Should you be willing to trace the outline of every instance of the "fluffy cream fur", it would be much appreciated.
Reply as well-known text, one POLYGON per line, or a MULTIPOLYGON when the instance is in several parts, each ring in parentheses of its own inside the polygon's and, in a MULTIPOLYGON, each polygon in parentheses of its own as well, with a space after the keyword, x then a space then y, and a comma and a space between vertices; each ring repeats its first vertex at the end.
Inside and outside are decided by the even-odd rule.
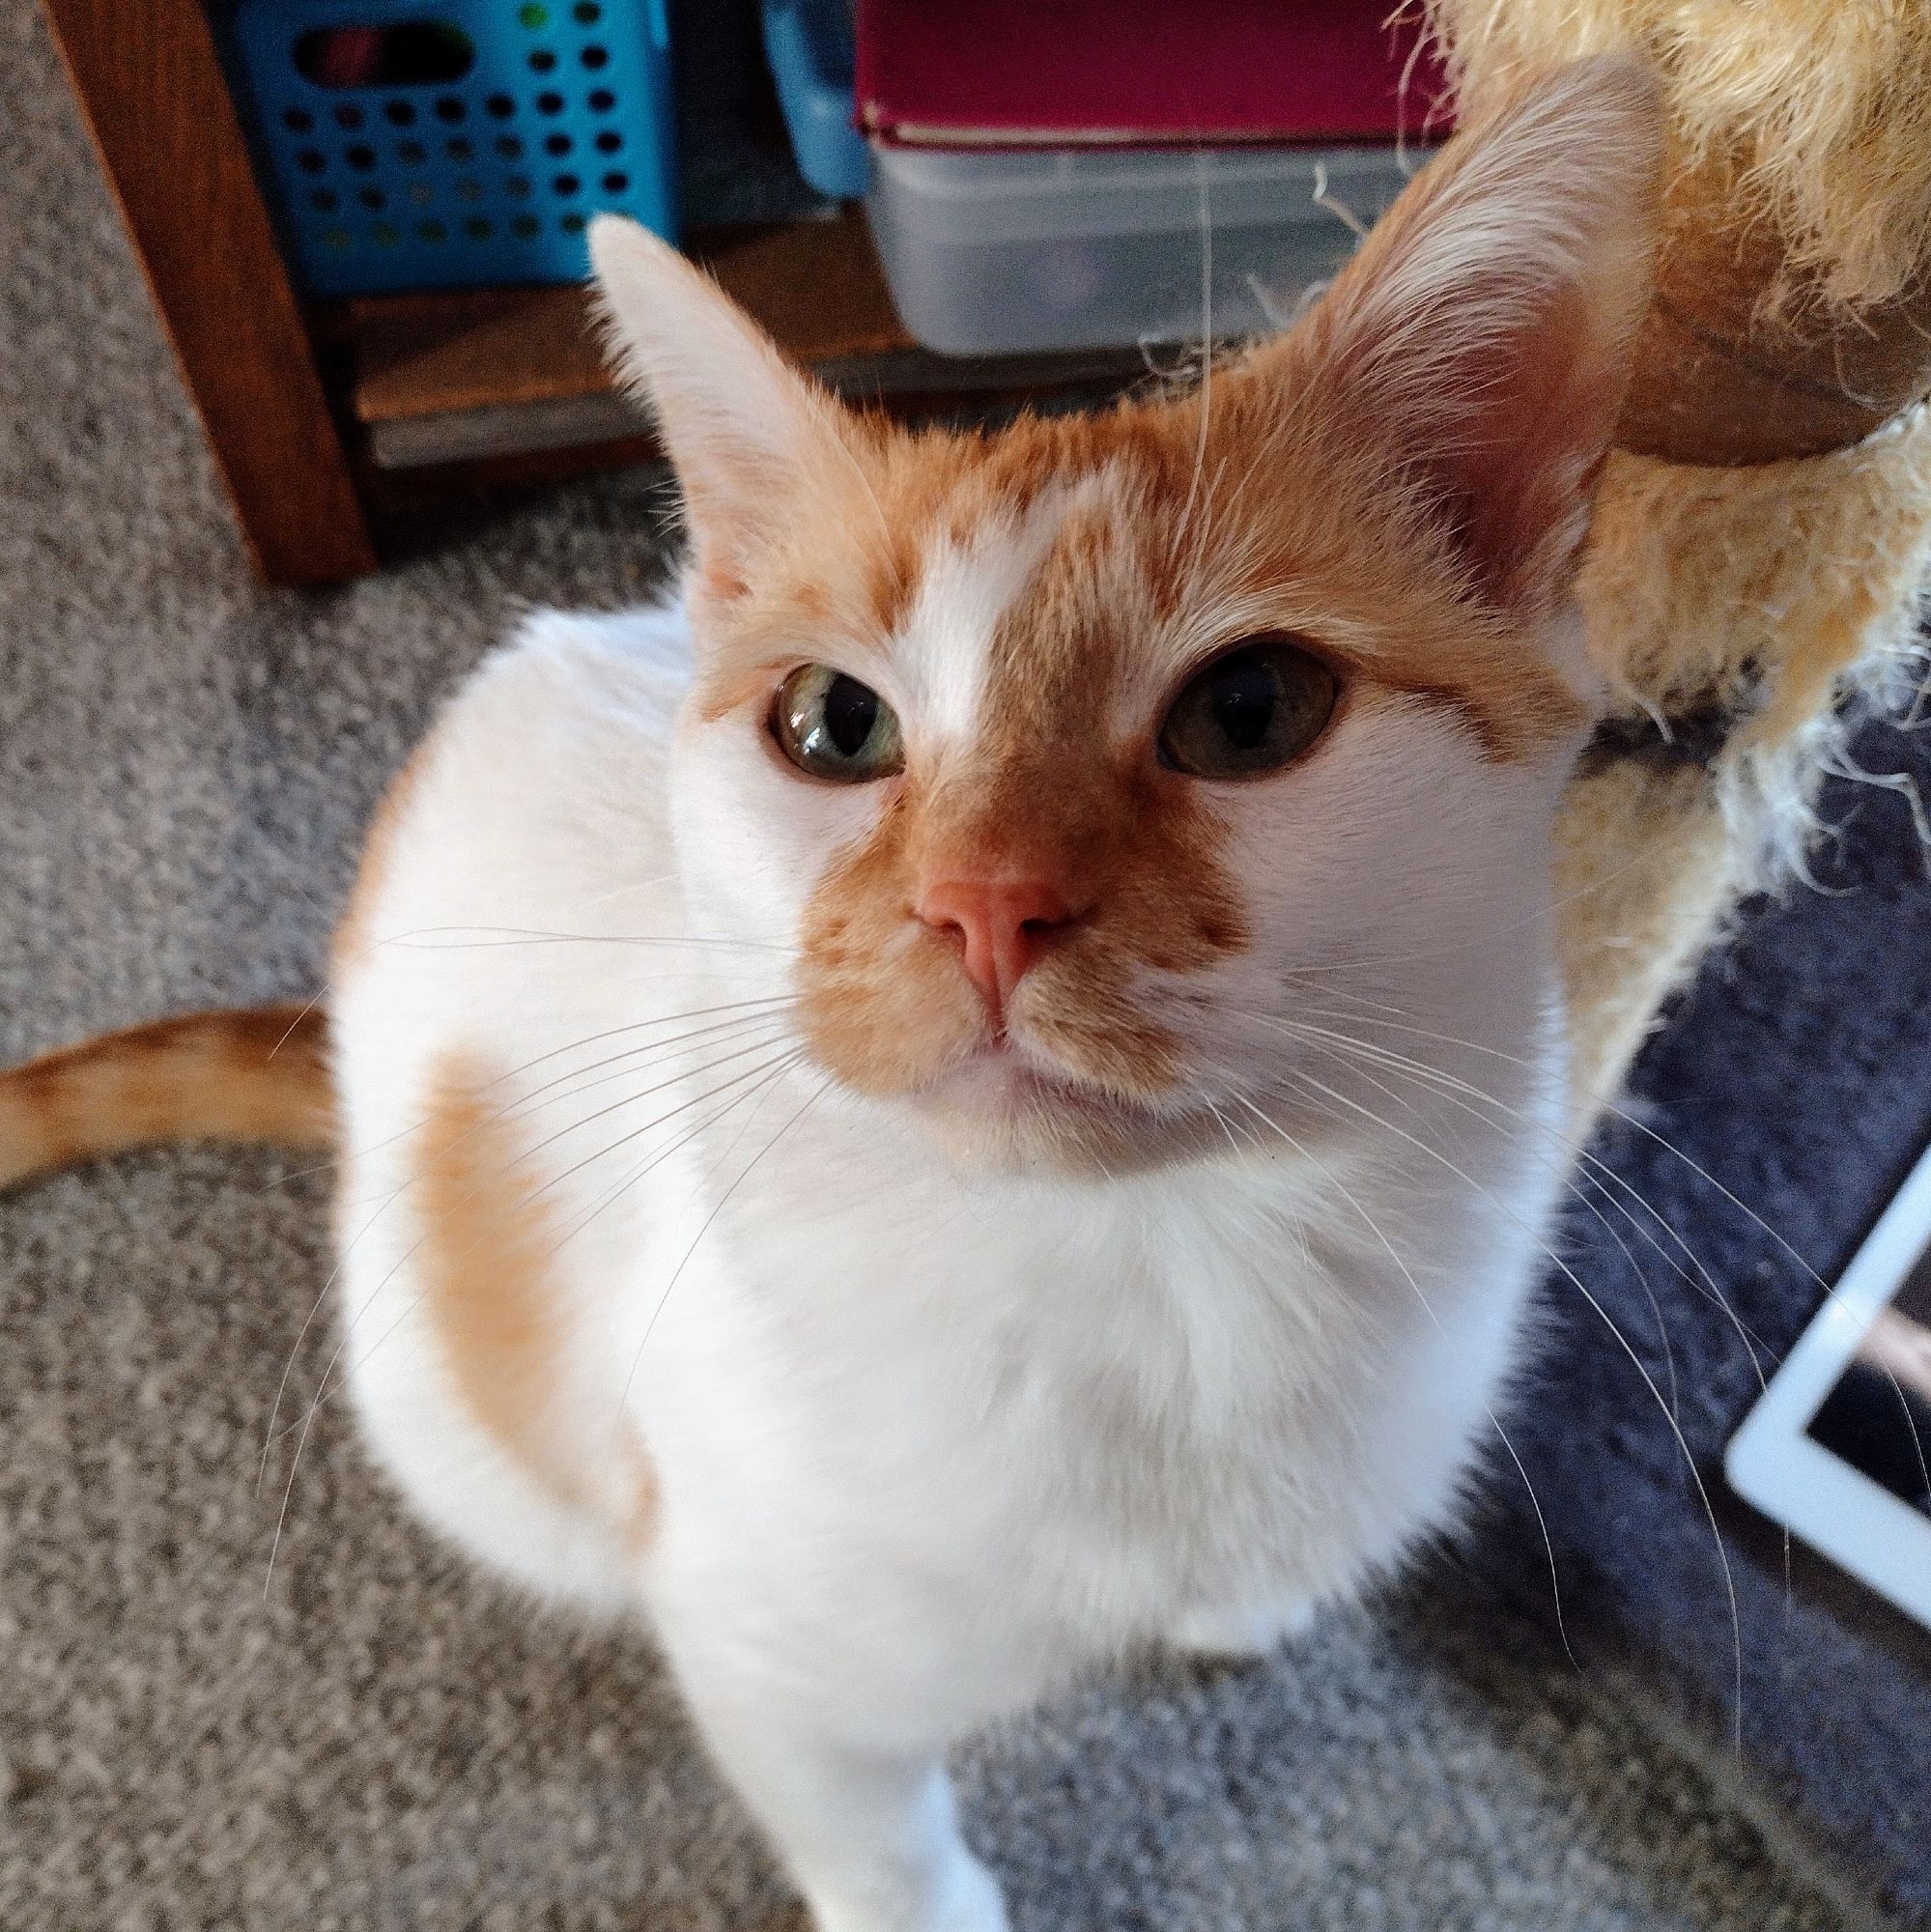
POLYGON ((1914 688, 1921 668, 1916 600, 1931 561, 1931 410, 1920 404, 1850 449, 1791 463, 1718 469, 1613 455, 1598 499, 1592 543, 1581 580, 1592 656, 1618 695, 1661 718, 1712 699, 1743 720, 1719 761, 1721 801, 1740 848, 1744 876, 1757 884, 1800 864, 1812 770, 1830 761, 1840 737, 1824 724, 1847 705, 1884 706, 1914 688))
MULTIPOLYGON (((1625 715, 1668 721, 1718 706, 1739 721, 1708 772, 1652 761, 1586 771, 1573 785, 1557 834, 1563 882, 1562 954, 1577 1069, 1576 1132, 1613 1094, 1663 999, 1690 971, 1745 895, 1802 876, 1824 775, 1844 768, 1846 739, 1860 718, 1898 707, 1922 680, 1918 604, 1931 561, 1931 417, 1920 404, 1851 446, 1799 460, 1719 469, 1615 453, 1602 484, 1580 591, 1591 654, 1625 715)), ((1606 49, 1642 48, 1663 75, 1674 140, 1674 219, 1709 225, 1686 259, 1702 267, 1750 255, 1764 334, 1752 347, 1771 364, 1821 330, 1855 334, 1883 304, 1918 302, 1931 261, 1931 8, 1881 0, 1424 0, 1471 112, 1546 65, 1606 49)), ((1715 393, 1697 402, 1720 420, 1725 401, 1715 393)))
POLYGON ((1724 469, 1673 465, 1618 453, 1607 466, 1579 587, 1591 655, 1610 686, 1614 711, 1662 723, 1714 704, 1739 720, 1709 770, 1622 761, 1573 780, 1558 825, 1561 952, 1576 1063, 1575 1128, 1579 1136, 1615 1091, 1663 1000, 1685 980, 1742 897, 1801 876, 1814 832, 1816 792, 1827 772, 1847 771, 1847 741, 1862 718, 1897 711, 1924 677, 1917 597, 1931 571, 1931 410, 1920 405, 1853 448, 1800 462, 1724 469))
POLYGON ((1911 0, 1425 0, 1468 102, 1476 106, 1529 73, 1588 54, 1641 49, 1665 76, 1684 172, 1735 162, 1740 168, 1735 213, 1739 227, 1762 215, 1785 237, 1790 270, 1812 276, 1832 303, 1850 309, 1889 299, 1917 280, 1931 250, 1931 10, 1911 0))

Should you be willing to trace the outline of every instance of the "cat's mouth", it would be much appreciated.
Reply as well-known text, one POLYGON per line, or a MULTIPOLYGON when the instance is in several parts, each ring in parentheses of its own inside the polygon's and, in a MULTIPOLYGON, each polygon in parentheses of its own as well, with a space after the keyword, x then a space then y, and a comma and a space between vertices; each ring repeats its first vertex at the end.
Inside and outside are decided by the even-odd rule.
POLYGON ((1057 1064, 1039 1047, 1004 1037, 977 1044, 911 1095, 914 1106, 957 1156, 972 1164, 1093 1174, 1108 1179, 1190 1158, 1212 1143, 1211 1119, 1177 1096, 1143 1098, 1057 1064))
POLYGON ((1056 1065, 1009 1034, 1005 1032, 986 1037, 948 1069, 930 1092, 937 1103, 1002 1122, 1074 1121, 1122 1126, 1155 1118, 1149 1106, 1056 1065))

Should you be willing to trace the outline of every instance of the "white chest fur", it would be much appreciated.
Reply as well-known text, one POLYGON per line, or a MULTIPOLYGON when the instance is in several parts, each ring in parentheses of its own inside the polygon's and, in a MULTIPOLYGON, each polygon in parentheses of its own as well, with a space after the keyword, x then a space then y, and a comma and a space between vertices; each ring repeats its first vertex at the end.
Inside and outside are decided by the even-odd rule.
MULTIPOLYGON (((704 1492, 694 1537, 755 1522, 762 1564, 780 1550, 793 1602, 830 1548, 872 1567, 902 1616, 944 1620, 998 1578, 996 1648, 1032 1654, 1034 1672, 1170 1630, 1191 1613, 1279 1611, 1346 1588, 1447 1511, 1504 1363, 1530 1244, 1472 1213, 1463 1228, 1444 1225, 1444 1188, 1414 1182, 1408 1199, 1333 1145, 1305 1160, 1258 1149, 1182 1176, 1082 1186, 959 1182, 841 1122, 808 1121, 759 1163, 756 1205, 719 1213, 641 1345, 639 1402, 670 1462, 704 1492), (1461 1288, 1478 1247, 1488 1278, 1461 1288)), ((669 1253, 643 1271, 662 1285, 669 1253)))

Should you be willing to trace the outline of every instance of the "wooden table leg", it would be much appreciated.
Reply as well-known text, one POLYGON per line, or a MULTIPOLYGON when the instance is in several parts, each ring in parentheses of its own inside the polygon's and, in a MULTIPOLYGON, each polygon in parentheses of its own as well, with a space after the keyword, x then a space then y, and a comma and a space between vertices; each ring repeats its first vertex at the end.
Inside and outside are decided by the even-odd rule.
POLYGON ((52 30, 256 565, 269 582, 291 584, 327 582, 368 572, 376 560, 365 517, 315 362, 312 347, 256 181, 211 31, 198 0, 43 0, 52 30))

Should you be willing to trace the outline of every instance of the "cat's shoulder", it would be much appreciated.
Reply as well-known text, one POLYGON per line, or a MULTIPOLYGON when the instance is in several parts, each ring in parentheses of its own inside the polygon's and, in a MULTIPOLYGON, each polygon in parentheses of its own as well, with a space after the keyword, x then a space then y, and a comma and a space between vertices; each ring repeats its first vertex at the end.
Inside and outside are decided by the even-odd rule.
POLYGON ((527 615, 509 639, 482 660, 438 717, 397 786, 412 813, 438 800, 479 826, 504 814, 532 827, 549 812, 575 813, 611 799, 633 812, 649 798, 651 776, 662 768, 691 675, 689 625, 680 606, 668 603, 611 613, 538 611, 527 615))
POLYGON ((617 613, 534 611, 460 686, 389 786, 367 830, 357 882, 333 951, 339 972, 384 932, 435 919, 511 924, 552 924, 599 902, 634 864, 659 868, 667 835, 664 777, 676 717, 690 680, 690 637, 682 609, 667 603, 617 613))
POLYGON ((441 725, 481 733, 503 727, 518 741, 551 730, 596 725, 614 730, 667 732, 692 677, 692 645, 688 619, 681 603, 674 600, 611 613, 541 610, 529 613, 505 642, 484 658, 453 698, 441 725))

